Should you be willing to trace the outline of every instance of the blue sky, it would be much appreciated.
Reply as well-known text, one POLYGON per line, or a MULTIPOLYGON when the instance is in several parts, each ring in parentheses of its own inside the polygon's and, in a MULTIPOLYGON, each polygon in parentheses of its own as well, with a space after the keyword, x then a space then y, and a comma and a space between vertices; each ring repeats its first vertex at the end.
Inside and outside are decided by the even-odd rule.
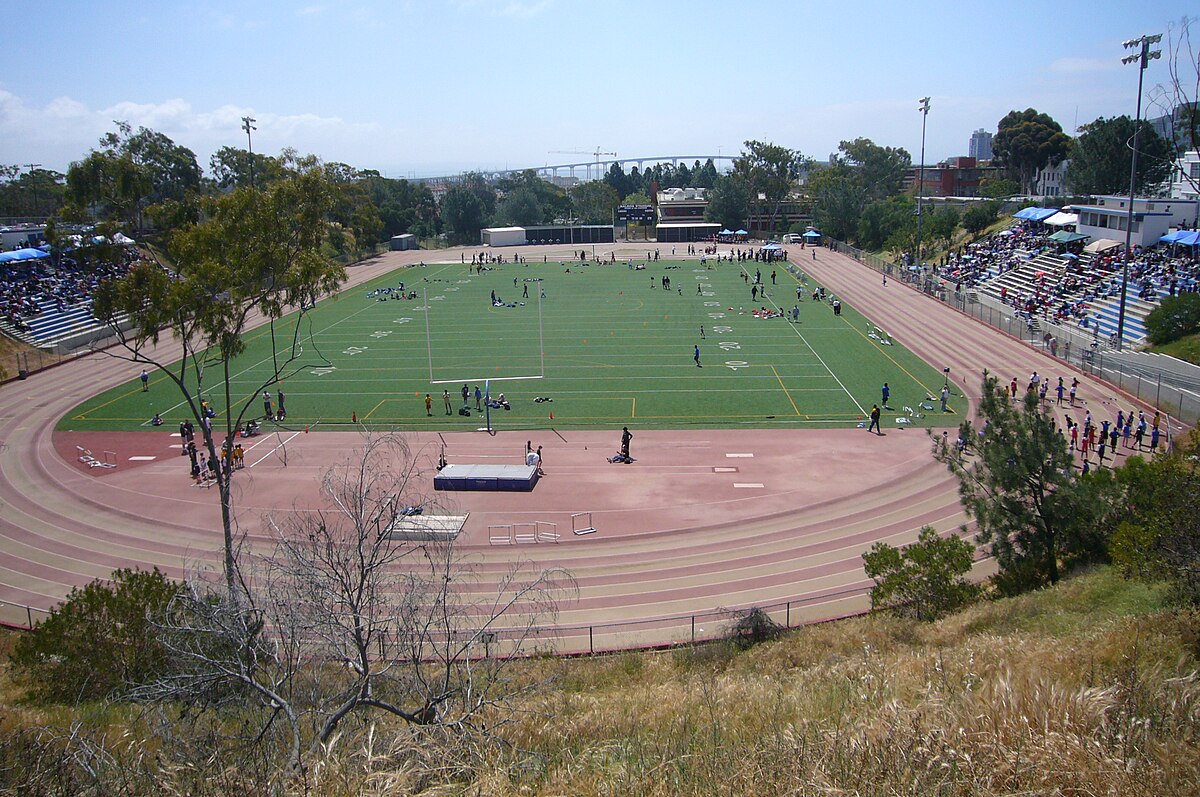
MULTIPOLYGON (((61 171, 86 153, 117 119, 158 130, 197 153, 202 167, 221 145, 246 146, 240 116, 255 116, 254 150, 275 154, 286 147, 397 177, 586 160, 550 151, 604 149, 622 157, 739 152, 745 139, 771 140, 823 160, 843 139, 863 136, 919 154, 919 97, 931 95, 926 161, 966 154, 969 136, 977 127, 993 131, 1008 110, 1035 107, 1054 116, 1068 132, 1094 118, 1134 112, 1138 71, 1120 64, 1122 40, 1166 30, 1196 6, 1155 0, 1056 4, 1025 2, 778 2, 499 0, 287 2, 8 2, 4 66, 0 74, 0 163, 37 163, 61 171)), ((1169 77, 1163 60, 1147 71, 1146 90, 1169 77)))

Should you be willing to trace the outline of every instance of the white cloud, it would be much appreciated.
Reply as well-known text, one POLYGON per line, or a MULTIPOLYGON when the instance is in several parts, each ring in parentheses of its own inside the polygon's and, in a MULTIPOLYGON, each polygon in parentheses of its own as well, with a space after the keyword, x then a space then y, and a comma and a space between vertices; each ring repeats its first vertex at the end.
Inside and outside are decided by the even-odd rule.
POLYGON ((313 16, 322 14, 326 9, 320 5, 310 5, 296 11, 296 16, 313 16))
POLYGON ((162 133, 196 153, 201 166, 206 166, 210 154, 223 146, 245 146, 241 118, 248 115, 256 118, 255 151, 276 153, 286 147, 325 158, 353 162, 369 151, 371 143, 386 137, 378 124, 351 122, 341 118, 308 113, 284 114, 227 104, 211 110, 197 110, 186 100, 176 98, 157 103, 123 101, 95 110, 70 97, 59 97, 42 106, 29 105, 20 97, 0 87, 0 138, 12 144, 6 148, 5 160, 39 162, 51 169, 65 171, 70 162, 81 159, 98 144, 99 137, 114 129, 114 121, 127 121, 133 128, 146 127, 162 133))

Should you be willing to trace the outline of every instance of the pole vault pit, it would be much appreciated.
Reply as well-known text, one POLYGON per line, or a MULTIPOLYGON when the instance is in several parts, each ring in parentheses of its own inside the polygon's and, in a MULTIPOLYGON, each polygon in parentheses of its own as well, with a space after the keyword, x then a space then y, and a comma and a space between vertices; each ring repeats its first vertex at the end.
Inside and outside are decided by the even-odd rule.
POLYGON ((532 491, 539 478, 536 466, 526 465, 466 464, 448 464, 440 469, 434 479, 434 488, 440 490, 483 491, 528 492, 532 491))

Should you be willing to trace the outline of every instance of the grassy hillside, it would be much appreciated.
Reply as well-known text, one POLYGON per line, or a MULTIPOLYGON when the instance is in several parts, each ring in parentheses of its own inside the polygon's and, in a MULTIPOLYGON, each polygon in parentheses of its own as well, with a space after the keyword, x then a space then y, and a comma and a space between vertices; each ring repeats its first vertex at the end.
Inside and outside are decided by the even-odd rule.
MULTIPOLYGON (((924 626, 880 616, 810 627, 745 652, 721 645, 573 660, 539 659, 525 663, 522 678, 553 676, 555 686, 526 700, 515 722, 495 728, 506 743, 473 756, 451 741, 438 741, 381 720, 342 741, 331 760, 313 768, 294 791, 320 794, 741 795, 812 794, 935 795, 1065 794, 1194 795, 1200 779, 1200 684, 1195 673, 1200 624, 1195 615, 1171 609, 1165 589, 1127 581, 1100 569, 1043 592, 973 607, 938 624, 924 626)), ((3 730, 41 722, 67 727, 69 712, 0 708, 3 730)), ((165 767, 158 788, 200 787, 184 767, 165 767)), ((11 789, 29 770, 0 768, 0 793, 11 789)), ((112 721, 114 712, 72 712, 86 722, 112 721)), ((250 794, 266 789, 238 781, 238 788, 250 794)), ((15 701, 11 682, 0 693, 15 701)), ((145 761, 148 746, 136 746, 145 761)))

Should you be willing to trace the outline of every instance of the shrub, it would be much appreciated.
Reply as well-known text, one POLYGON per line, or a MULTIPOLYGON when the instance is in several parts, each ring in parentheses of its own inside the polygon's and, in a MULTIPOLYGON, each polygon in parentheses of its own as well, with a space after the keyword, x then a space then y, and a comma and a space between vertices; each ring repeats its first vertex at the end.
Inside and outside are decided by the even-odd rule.
POLYGON ((1160 305, 1150 312, 1144 320, 1150 342, 1156 345, 1163 345, 1200 331, 1200 293, 1186 293, 1162 299, 1160 305))
POLYGON ((877 582, 871 593, 872 607, 889 609, 900 615, 926 621, 935 620, 974 600, 978 596, 979 588, 965 581, 964 576, 972 567, 974 548, 969 542, 953 535, 942 539, 930 525, 920 531, 917 542, 899 549, 885 543, 877 543, 863 556, 866 574, 877 582))
POLYGON ((34 698, 47 702, 73 702, 107 697, 118 692, 126 685, 143 683, 165 670, 166 654, 156 637, 152 620, 179 591, 180 586, 155 569, 151 572, 123 569, 115 572, 110 582, 98 580, 72 591, 64 602, 51 613, 50 617, 18 641, 10 658, 19 678, 34 698))

